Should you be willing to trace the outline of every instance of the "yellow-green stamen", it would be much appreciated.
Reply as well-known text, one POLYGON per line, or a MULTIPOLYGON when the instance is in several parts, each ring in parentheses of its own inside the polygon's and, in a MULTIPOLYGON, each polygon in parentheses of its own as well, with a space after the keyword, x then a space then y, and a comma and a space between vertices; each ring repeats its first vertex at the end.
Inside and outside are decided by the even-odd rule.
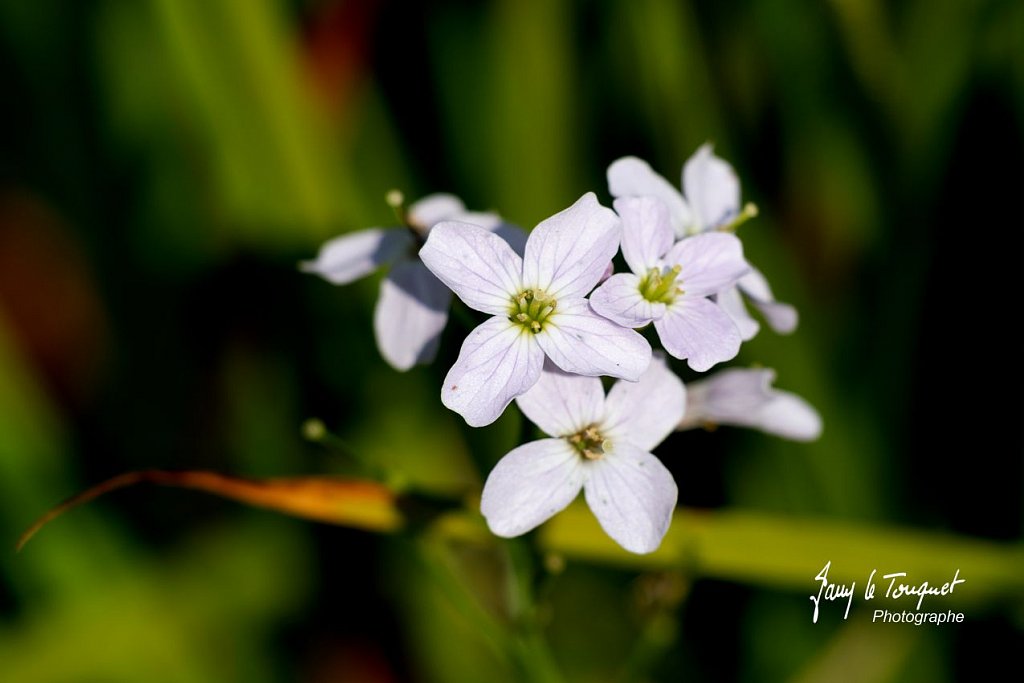
POLYGON ((682 267, 677 264, 667 271, 663 272, 661 268, 652 268, 642 279, 640 285, 640 292, 644 298, 651 302, 670 303, 682 292, 681 288, 675 283, 682 267))
POLYGON ((510 321, 521 324, 527 330, 535 334, 541 332, 545 323, 556 308, 556 302, 554 298, 540 290, 526 290, 512 298, 512 303, 509 316, 510 321))
POLYGON ((608 443, 593 424, 580 432, 568 437, 569 443, 584 457, 589 460, 597 460, 603 457, 608 447, 608 443))

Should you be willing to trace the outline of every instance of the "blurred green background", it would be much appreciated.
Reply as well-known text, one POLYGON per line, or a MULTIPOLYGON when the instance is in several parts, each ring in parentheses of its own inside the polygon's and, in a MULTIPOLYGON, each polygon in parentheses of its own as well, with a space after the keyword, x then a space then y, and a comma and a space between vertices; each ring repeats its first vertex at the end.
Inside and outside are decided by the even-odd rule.
MULTIPOLYGON (((3 1, 0 8, 0 411, 0 547, 61 498, 120 471, 155 467, 212 469, 251 477, 353 472, 347 449, 431 493, 455 496, 479 486, 483 472, 526 431, 514 408, 492 427, 471 431, 439 403, 438 388, 465 332, 452 321, 437 365, 398 375, 378 358, 370 328, 377 278, 338 289, 295 270, 330 235, 394 220, 382 197, 395 186, 411 197, 446 190, 528 227, 593 189, 608 203, 603 170, 619 155, 638 154, 673 181, 691 151, 708 139, 735 167, 762 216, 742 229, 747 253, 803 318, 793 337, 762 331, 739 360, 777 368, 780 386, 807 397, 825 417, 824 438, 806 446, 730 429, 672 436, 658 451, 678 479, 681 504, 762 518, 909 528, 968 537, 979 547, 1019 551, 1024 514, 1019 349, 1008 327, 1019 318, 1024 215, 1024 2, 1000 1, 762 0, 726 3, 535 0, 411 3, 297 0, 3 1), (347 444, 341 451, 303 441, 299 425, 316 415, 347 444)), ((114 495, 59 519, 19 555, 0 551, 0 681, 11 682, 530 681, 486 630, 508 612, 502 554, 492 548, 435 543, 411 533, 385 537, 277 516, 192 492, 141 488, 114 495)), ((563 573, 542 575, 537 620, 551 656, 566 680, 975 681, 979 658, 1021 673, 1022 593, 966 583, 965 592, 992 593, 953 628, 871 624, 864 604, 844 623, 834 610, 812 625, 809 600, 825 556, 808 561, 805 582, 746 581, 569 559, 563 573)), ((869 530, 846 571, 865 576, 877 563, 869 530)), ((952 572, 964 558, 956 544, 930 561, 952 572)))

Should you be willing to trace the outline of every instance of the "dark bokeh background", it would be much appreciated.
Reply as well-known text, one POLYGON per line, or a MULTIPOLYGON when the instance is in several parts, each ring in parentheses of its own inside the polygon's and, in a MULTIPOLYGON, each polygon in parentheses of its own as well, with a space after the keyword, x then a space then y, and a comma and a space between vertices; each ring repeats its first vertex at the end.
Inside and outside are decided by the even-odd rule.
MULTIPOLYGON (((760 333, 739 360, 777 368, 780 386, 806 396, 824 415, 825 436, 809 446, 729 429, 672 436, 658 451, 677 477, 682 505, 950 532, 1019 545, 1022 528, 1022 443, 1018 323, 1024 219, 1024 5, 1016 1, 757 0, 723 3, 522 1, 430 3, 233 0, 155 0, 135 3, 8 0, 0 6, 0 435, 0 539, 13 539, 37 514, 68 494, 121 471, 153 467, 214 469, 249 476, 349 473, 348 453, 302 440, 302 420, 319 416, 354 451, 424 490, 445 494, 479 486, 480 470, 515 444, 523 427, 514 410, 485 430, 470 430, 439 404, 438 386, 465 332, 452 321, 437 365, 398 375, 379 359, 370 330, 376 278, 338 289, 295 270, 330 235, 393 220, 383 194, 395 186, 411 197, 446 190, 528 227, 592 189, 608 202, 603 170, 618 156, 636 153, 673 181, 687 156, 707 139, 735 165, 761 216, 741 229, 748 255, 803 316, 795 336, 760 333)), ((442 575, 495 594, 496 558, 482 550, 458 549, 438 565, 412 535, 387 537, 279 517, 190 492, 142 488, 118 494, 59 520, 17 557, 0 553, 0 680, 22 683, 78 681, 489 681, 522 680, 486 643, 442 575)), ((766 589, 703 577, 652 617, 642 598, 655 575, 572 561, 552 585, 545 631, 566 680, 971 680, 980 656, 1020 672, 1021 595, 1005 596, 953 628, 879 627, 860 617, 811 625, 806 595, 820 566, 808 566, 806 590, 766 589)))

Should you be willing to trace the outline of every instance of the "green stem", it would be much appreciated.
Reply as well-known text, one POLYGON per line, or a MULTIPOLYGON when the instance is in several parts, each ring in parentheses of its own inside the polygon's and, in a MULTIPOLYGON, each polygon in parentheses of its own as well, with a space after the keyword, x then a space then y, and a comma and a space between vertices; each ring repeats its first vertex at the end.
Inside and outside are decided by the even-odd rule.
POLYGON ((534 591, 535 567, 530 551, 523 540, 517 539, 505 543, 507 554, 509 607, 514 626, 519 631, 515 649, 525 680, 541 683, 564 683, 564 679, 559 670, 544 635, 534 591))
POLYGON ((676 641, 678 633, 678 622, 668 611, 660 611, 649 619, 640 632, 623 666, 619 680, 625 683, 648 680, 651 672, 676 641))
POLYGON ((461 580, 443 542, 426 538, 417 540, 416 545, 420 561, 427 574, 441 592, 461 615, 468 621, 493 653, 507 664, 509 659, 509 655, 515 644, 507 630, 478 600, 468 589, 466 583, 461 580))

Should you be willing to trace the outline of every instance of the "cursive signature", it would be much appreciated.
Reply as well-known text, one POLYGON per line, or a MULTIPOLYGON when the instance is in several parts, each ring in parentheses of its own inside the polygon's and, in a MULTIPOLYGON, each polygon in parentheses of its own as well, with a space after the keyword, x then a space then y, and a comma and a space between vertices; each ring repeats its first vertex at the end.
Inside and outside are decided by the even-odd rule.
POLYGON ((849 585, 833 583, 828 580, 828 573, 832 561, 828 561, 820 572, 814 578, 821 583, 817 596, 811 594, 810 599, 814 604, 813 623, 817 622, 821 600, 831 601, 846 598, 847 602, 846 610, 844 614, 844 621, 848 616, 854 593, 856 582, 849 585))

